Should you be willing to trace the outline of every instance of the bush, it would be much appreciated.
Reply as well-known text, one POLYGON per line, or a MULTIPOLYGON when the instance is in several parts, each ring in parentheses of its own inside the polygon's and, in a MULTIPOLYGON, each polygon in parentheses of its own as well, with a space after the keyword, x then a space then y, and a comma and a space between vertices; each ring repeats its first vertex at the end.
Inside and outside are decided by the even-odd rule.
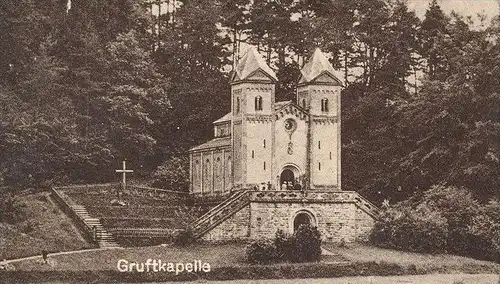
POLYGON ((257 240, 248 245, 246 249, 246 255, 248 262, 255 264, 267 264, 277 259, 276 250, 274 245, 271 241, 267 240, 257 240))
POLYGON ((186 246, 191 244, 195 242, 194 233, 194 231, 190 228, 186 228, 186 229, 178 231, 174 236, 174 240, 173 241, 175 245, 180 246, 186 246))
POLYGON ((376 222, 370 238, 373 243, 379 246, 417 252, 434 253, 438 253, 445 252, 447 247, 448 231, 448 225, 446 219, 441 216, 439 212, 431 211, 427 206, 423 205, 416 209, 400 208, 387 209, 383 214, 381 219, 376 222))
POLYGON ((321 235, 316 227, 308 225, 301 225, 294 233, 293 235, 289 235, 280 230, 277 231, 274 242, 276 249, 276 254, 278 259, 294 262, 304 262, 319 261, 321 254, 321 235))
POLYGON ((17 223, 25 219, 24 209, 26 205, 10 192, 4 192, 0 191, 0 222, 4 222, 12 224, 17 223))
POLYGON ((437 253, 445 251, 478 258, 499 261, 500 237, 500 206, 497 201, 492 201, 486 205, 481 205, 467 189, 454 187, 434 186, 421 196, 412 198, 384 211, 372 230, 371 241, 378 246, 418 252, 437 253))
POLYGON ((475 240, 469 229, 473 221, 474 217, 481 214, 479 201, 475 200, 469 190, 463 188, 440 186, 434 186, 427 190, 424 194, 421 201, 416 206, 427 205, 431 211, 438 212, 447 220, 449 233, 449 237, 447 243, 449 252, 465 255, 472 255, 477 248, 474 244, 475 240))
POLYGON ((300 225, 296 231, 293 236, 294 248, 293 259, 290 261, 302 262, 319 261, 321 254, 321 234, 317 228, 309 225, 300 225))
POLYGON ((282 230, 278 230, 276 233, 274 242, 276 249, 276 255, 279 260, 289 260, 293 258, 294 252, 295 241, 294 237, 287 234, 282 230))
POLYGON ((189 159, 186 155, 186 157, 173 157, 169 159, 156 170, 153 176, 152 186, 161 188, 169 190, 173 190, 187 192, 189 189, 189 159))
POLYGON ((481 214, 473 218, 473 222, 469 228, 470 233, 474 242, 472 244, 475 248, 475 257, 489 259, 500 263, 500 203, 497 201, 490 201, 490 203, 481 208, 481 214))

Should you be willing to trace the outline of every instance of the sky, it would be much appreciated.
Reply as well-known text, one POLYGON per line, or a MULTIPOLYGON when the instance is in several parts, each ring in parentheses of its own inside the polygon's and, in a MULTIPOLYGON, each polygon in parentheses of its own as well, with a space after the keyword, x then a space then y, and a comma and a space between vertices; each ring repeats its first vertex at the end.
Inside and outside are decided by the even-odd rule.
MULTIPOLYGON (((499 15, 500 11, 500 0, 438 0, 439 4, 446 14, 448 14, 454 11, 465 16, 471 16, 476 17, 478 13, 483 13, 487 15, 489 19, 493 18, 495 15, 499 15)), ((431 0, 406 0, 410 9, 415 10, 416 14, 422 19, 428 6, 431 0)), ((167 9, 167 5, 163 3, 162 8, 162 13, 165 13, 167 9)), ((155 6, 153 9, 153 13, 157 14, 158 10, 155 6)), ((70 6, 71 0, 68 0, 68 6, 70 6)))
MULTIPOLYGON (((438 0, 438 3, 446 14, 448 14, 454 11, 465 16, 475 16, 479 13, 483 13, 487 15, 489 19, 499 14, 500 6, 500 0, 438 0)), ((422 19, 428 6, 431 0, 407 0, 408 6, 411 9, 415 10, 416 14, 422 19)))

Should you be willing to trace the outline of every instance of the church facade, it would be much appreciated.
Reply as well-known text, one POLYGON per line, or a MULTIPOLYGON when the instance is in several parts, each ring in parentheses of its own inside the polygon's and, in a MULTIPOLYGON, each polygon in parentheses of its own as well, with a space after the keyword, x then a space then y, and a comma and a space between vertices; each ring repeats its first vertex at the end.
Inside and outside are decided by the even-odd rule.
POLYGON ((240 61, 231 79, 231 112, 213 122, 215 138, 190 150, 190 192, 197 197, 224 195, 226 199, 197 220, 193 226, 196 237, 211 241, 232 240, 238 239, 247 240, 273 237, 278 229, 292 234, 300 224, 310 224, 317 226, 324 240, 332 242, 366 240, 379 210, 356 192, 341 190, 341 174, 340 99, 342 82, 322 52, 317 48, 301 70, 301 77, 297 86, 296 101, 275 102, 275 86, 277 78, 273 70, 268 67, 255 48, 251 48, 240 61))
POLYGON ((231 112, 213 122, 215 138, 190 150, 190 170, 191 192, 195 195, 223 194, 231 190, 240 188, 291 189, 320 189, 339 190, 341 185, 340 148, 340 94, 343 83, 335 75, 335 71, 321 51, 317 48, 310 59, 301 70, 302 75, 297 87, 296 102, 289 101, 275 102, 275 86, 277 79, 273 70, 268 67, 255 48, 251 48, 240 61, 231 80, 231 112))

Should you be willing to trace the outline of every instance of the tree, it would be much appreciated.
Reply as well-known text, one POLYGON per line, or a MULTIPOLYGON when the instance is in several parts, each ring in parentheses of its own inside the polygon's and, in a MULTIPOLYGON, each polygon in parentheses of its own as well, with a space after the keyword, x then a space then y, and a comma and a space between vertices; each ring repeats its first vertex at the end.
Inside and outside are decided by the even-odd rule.
POLYGON ((448 33, 447 29, 449 22, 449 18, 444 13, 439 5, 438 6, 437 0, 433 0, 430 4, 425 14, 425 18, 422 22, 420 33, 421 43, 420 53, 427 60, 427 73, 433 78, 442 72, 443 64, 442 60, 444 56, 444 54, 439 45, 445 38, 448 33))
POLYGON ((185 1, 176 13, 175 27, 162 31, 161 45, 155 53, 154 57, 163 75, 171 79, 172 84, 170 90, 171 109, 169 114, 162 119, 162 128, 158 128, 155 133, 162 151, 162 157, 167 158, 171 155, 183 153, 190 147, 211 137, 213 132, 211 121, 221 117, 229 110, 229 101, 228 74, 223 72, 223 67, 227 66, 229 53, 225 46, 230 42, 228 38, 220 34, 219 27, 222 13, 221 8, 212 1, 206 0, 198 0, 194 1, 185 1))

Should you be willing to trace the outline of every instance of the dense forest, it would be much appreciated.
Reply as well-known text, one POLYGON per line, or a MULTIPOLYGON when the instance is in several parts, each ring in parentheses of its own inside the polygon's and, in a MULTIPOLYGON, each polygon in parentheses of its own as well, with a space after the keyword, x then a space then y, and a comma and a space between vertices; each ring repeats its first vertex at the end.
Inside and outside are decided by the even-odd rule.
POLYGON ((299 69, 314 47, 320 47, 343 74, 346 85, 342 95, 342 189, 358 191, 375 202, 404 200, 435 186, 453 186, 466 188, 481 202, 500 195, 500 20, 480 17, 474 22, 457 14, 445 14, 436 1, 431 1, 422 20, 401 1, 382 0, 106 0, 53 0, 1 0, 0 8, 0 185, 18 188, 75 183, 95 183, 117 179, 113 170, 126 158, 138 177, 159 182, 170 189, 185 190, 188 176, 185 150, 210 138, 212 134, 211 122, 225 114, 229 108, 229 75, 235 60, 241 57, 248 43, 257 46, 279 78, 277 100, 294 99, 294 86, 299 76, 299 69), (164 2, 159 14, 157 5, 164 2))

